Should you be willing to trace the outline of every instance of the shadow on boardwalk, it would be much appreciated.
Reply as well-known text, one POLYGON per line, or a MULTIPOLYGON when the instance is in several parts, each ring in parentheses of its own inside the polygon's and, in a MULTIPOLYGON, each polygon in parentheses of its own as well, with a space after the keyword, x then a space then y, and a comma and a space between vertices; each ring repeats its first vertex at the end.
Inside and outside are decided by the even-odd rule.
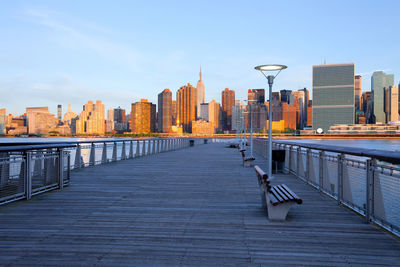
MULTIPOLYGON (((0 266, 61 266, 81 266, 188 265, 216 266, 227 265, 328 265, 332 266, 349 265, 400 265, 400 242, 372 225, 364 224, 362 218, 336 204, 292 176, 280 175, 274 182, 285 183, 304 200, 304 204, 293 206, 286 222, 269 222, 264 211, 260 206, 260 198, 254 170, 241 167, 241 158, 237 150, 225 148, 223 144, 212 144, 99 166, 83 169, 72 173, 72 184, 63 190, 36 196, 32 200, 17 202, 0 208, 0 266)), ((265 165, 265 161, 258 161, 261 166, 265 165)))

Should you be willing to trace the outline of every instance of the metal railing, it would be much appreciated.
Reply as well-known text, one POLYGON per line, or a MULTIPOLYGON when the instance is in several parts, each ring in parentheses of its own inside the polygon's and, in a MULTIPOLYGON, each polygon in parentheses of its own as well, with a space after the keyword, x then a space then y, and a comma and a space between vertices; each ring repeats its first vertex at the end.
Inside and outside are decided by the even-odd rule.
POLYGON ((21 143, 7 144, 7 146, 0 146, 0 205, 6 203, 23 199, 29 199, 33 196, 50 190, 59 189, 70 184, 70 171, 75 169, 145 156, 184 148, 194 145, 209 143, 218 141, 217 139, 191 138, 175 138, 171 139, 109 139, 59 142, 31 143, 21 143))
MULTIPOLYGON (((318 190, 336 200, 339 205, 343 205, 365 217, 366 222, 372 222, 377 224, 396 235, 400 237, 400 168, 398 164, 400 160, 400 153, 347 147, 337 147, 329 145, 320 145, 290 142, 286 141, 273 141, 273 149, 285 150, 285 160, 284 169, 318 190)), ((258 139, 254 141, 256 153, 266 157, 267 153, 267 141, 263 139, 258 139)))
MULTIPOLYGON (((76 143, 76 148, 70 150, 71 154, 71 163, 70 168, 75 169, 89 166, 93 166, 121 160, 136 158, 184 148, 189 147, 192 139, 180 138, 175 138, 173 139, 117 139, 113 140, 107 139, 103 140, 83 141, 76 143)), ((204 143, 204 139, 195 139, 194 143, 204 143)))
POLYGON ((70 178, 69 164, 70 158, 69 152, 65 150, 69 147, 73 147, 76 145, 66 144, 58 144, 56 145, 24 145, 0 147, 0 204, 4 204, 10 202, 22 199, 29 199, 34 195, 40 194, 40 193, 58 188, 62 188, 69 184, 70 178))

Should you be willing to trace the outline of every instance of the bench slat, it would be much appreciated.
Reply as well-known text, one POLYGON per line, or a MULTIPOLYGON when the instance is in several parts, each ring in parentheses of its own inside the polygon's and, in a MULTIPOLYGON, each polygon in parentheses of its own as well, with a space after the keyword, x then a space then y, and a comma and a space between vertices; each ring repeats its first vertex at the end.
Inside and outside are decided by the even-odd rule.
POLYGON ((280 203, 278 199, 271 193, 269 193, 269 195, 270 201, 273 206, 276 206, 280 203))
POLYGON ((302 199, 300 198, 291 190, 284 184, 280 185, 288 192, 292 195, 298 204, 302 204, 302 199))
POLYGON ((276 193, 279 194, 280 197, 282 198, 283 202, 288 202, 290 199, 282 192, 281 191, 279 187, 280 186, 275 186, 273 187, 276 193))
POLYGON ((285 195, 288 201, 289 200, 295 200, 295 198, 280 185, 277 185, 277 186, 279 189, 281 194, 285 195))
POLYGON ((283 203, 284 201, 284 200, 279 194, 273 186, 270 190, 270 194, 271 192, 279 202, 279 203, 283 203))

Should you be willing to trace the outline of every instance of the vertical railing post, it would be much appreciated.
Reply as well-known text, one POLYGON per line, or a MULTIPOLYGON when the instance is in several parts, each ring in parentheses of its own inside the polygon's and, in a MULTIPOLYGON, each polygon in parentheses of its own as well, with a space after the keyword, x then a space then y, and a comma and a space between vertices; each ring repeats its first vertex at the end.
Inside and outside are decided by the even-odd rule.
POLYGON ((155 151, 155 145, 156 141, 154 138, 152 141, 152 154, 153 154, 157 153, 155 151))
POLYGON ((31 199, 32 193, 32 171, 31 173, 32 165, 32 152, 29 151, 25 153, 25 189, 26 199, 31 199))
POLYGON ((291 168, 293 159, 292 154, 292 145, 290 145, 288 146, 289 154, 289 164, 288 168, 289 170, 289 174, 290 174, 292 170, 291 168))
POLYGON ((102 164, 108 163, 107 162, 107 143, 105 142, 103 143, 102 158, 102 164))
POLYGON ((80 168, 82 167, 81 156, 81 146, 78 142, 76 149, 75 158, 75 164, 74 168, 80 168))
POLYGON ((142 154, 140 155, 145 156, 146 154, 146 142, 144 139, 142 142, 142 154))
POLYGON ((117 143, 115 140, 113 143, 113 147, 112 160, 113 162, 117 161, 117 143))
POLYGON ((296 176, 299 177, 300 177, 300 168, 301 152, 301 148, 299 145, 296 150, 297 155, 296 160, 296 176))
POLYGON ((122 147, 121 156, 121 160, 125 160, 126 158, 126 150, 125 145, 126 147, 125 141, 122 141, 122 147))
POLYGON ((140 143, 138 139, 136 145, 136 150, 135 157, 139 157, 140 155, 140 143))
POLYGON ((325 153, 324 151, 320 151, 319 154, 319 191, 321 192, 323 188, 323 180, 324 164, 324 159, 325 153))
MULTIPOLYGON (((345 155, 342 153, 337 156, 338 171, 337 176, 338 182, 337 180, 338 185, 337 192, 337 200, 339 206, 342 202, 343 196, 343 171, 344 167, 343 167, 345 155)), ((334 195, 334 192, 333 193, 334 195)))
POLYGON ((133 141, 131 141, 133 140, 129 141, 130 145, 129 152, 129 158, 132 159, 133 157, 133 141))
POLYGON ((365 211, 366 217, 366 223, 370 223, 371 220, 373 216, 374 210, 374 176, 376 161, 375 159, 368 159, 366 163, 367 172, 366 195, 366 213, 365 211))
POLYGON ((312 160, 312 156, 311 149, 308 148, 306 152, 306 164, 305 177, 308 183, 309 181, 310 183, 310 170, 311 172, 310 167, 311 164, 310 160, 312 160))
POLYGON ((64 176, 63 178, 64 170, 64 152, 62 148, 60 149, 58 149, 58 172, 59 180, 58 178, 59 188, 62 189, 63 189, 64 185, 64 176))
POLYGON ((89 165, 91 166, 95 166, 95 143, 91 143, 90 155, 89 160, 89 165))

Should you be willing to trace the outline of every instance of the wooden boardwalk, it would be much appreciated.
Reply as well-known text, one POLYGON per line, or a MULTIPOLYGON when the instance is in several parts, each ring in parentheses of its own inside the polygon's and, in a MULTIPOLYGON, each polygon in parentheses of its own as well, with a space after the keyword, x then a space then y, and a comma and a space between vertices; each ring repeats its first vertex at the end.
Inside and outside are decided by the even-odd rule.
MULTIPOLYGON (((211 144, 78 170, 72 173, 72 184, 61 191, 55 191, 34 197, 29 201, 22 201, 0 207, 0 266, 133 266, 142 265, 191 266, 195 265, 208 266, 290 265, 365 266, 377 265, 400 266, 400 241, 374 226, 363 223, 363 219, 289 175, 279 175, 274 182, 284 182, 304 200, 303 205, 296 205, 290 210, 287 222, 269 222, 261 206, 257 182, 253 169, 241 168, 241 158, 236 149, 225 148, 223 144, 211 144)), ((265 167, 265 161, 258 162, 265 167)))

